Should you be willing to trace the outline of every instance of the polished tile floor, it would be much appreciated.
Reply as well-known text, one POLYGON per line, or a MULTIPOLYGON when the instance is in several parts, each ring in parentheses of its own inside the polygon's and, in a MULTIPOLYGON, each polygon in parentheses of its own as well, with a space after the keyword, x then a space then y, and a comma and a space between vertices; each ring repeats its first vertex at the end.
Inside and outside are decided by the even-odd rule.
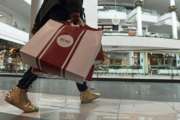
POLYGON ((40 107, 40 112, 37 113, 27 114, 22 113, 20 110, 8 104, 4 101, 4 97, 8 89, 15 85, 19 78, 0 77, 0 120, 180 120, 180 84, 164 83, 141 83, 119 82, 110 82, 96 81, 90 84, 91 88, 94 88, 102 93, 102 98, 99 99, 90 104, 82 105, 81 104, 78 96, 79 94, 75 87, 74 83, 70 81, 49 79, 40 79, 36 82, 31 90, 32 91, 29 95, 32 100, 36 104, 40 107))

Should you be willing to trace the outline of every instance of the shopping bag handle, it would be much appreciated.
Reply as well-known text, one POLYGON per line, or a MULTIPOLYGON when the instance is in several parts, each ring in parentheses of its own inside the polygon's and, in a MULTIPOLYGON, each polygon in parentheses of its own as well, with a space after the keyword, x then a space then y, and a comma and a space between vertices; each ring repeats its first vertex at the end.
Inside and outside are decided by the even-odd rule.
POLYGON ((69 20, 64 23, 73 27, 85 27, 78 24, 75 24, 71 21, 69 20))
POLYGON ((69 25, 73 27, 77 27, 85 29, 88 29, 94 31, 102 31, 102 29, 101 29, 97 28, 99 29, 93 28, 91 27, 86 24, 83 25, 85 26, 78 25, 74 25, 76 24, 72 23, 72 21, 67 21, 62 23, 65 23, 63 24, 69 25))

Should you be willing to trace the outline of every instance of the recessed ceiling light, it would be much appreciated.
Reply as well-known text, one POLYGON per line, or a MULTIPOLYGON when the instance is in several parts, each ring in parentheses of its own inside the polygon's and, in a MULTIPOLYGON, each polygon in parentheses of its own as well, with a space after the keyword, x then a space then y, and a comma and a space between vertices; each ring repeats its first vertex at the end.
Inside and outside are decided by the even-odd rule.
POLYGON ((4 15, 0 14, 0 18, 1 17, 4 15))
POLYGON ((104 6, 98 6, 98 9, 104 9, 104 6))
POLYGON ((30 5, 31 5, 31 1, 33 0, 23 0, 30 5))

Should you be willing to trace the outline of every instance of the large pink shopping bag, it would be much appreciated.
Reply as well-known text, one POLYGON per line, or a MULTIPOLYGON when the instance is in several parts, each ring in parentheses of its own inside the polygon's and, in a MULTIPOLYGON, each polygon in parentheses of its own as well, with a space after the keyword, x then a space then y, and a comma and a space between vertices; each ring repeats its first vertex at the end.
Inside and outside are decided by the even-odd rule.
POLYGON ((79 80, 84 80, 88 74, 91 68, 94 63, 96 57, 100 50, 101 46, 102 31, 100 30, 91 28, 87 26, 83 27, 79 27, 70 25, 71 24, 62 23, 51 20, 49 20, 32 38, 21 50, 20 49, 21 53, 22 59, 24 63, 28 64, 34 68, 36 68, 45 73, 62 76, 68 79, 79 80))
MULTIPOLYGON (((88 74, 89 75, 87 75, 85 80, 90 81, 94 80, 93 79, 93 77, 94 69, 95 65, 93 65, 90 70, 88 74)), ((96 61, 100 61, 103 62, 104 60, 104 53, 102 47, 101 48, 101 49, 96 57, 96 61)), ((48 73, 44 73, 40 70, 36 68, 33 68, 32 71, 33 73, 41 76, 47 76, 48 73)))

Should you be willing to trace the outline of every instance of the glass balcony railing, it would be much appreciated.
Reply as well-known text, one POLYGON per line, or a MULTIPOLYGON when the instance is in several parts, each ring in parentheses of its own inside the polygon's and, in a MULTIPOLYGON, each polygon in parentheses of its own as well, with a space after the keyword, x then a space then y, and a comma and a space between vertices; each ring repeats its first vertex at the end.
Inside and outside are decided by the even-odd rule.
POLYGON ((176 67, 160 65, 155 66, 151 65, 148 68, 148 72, 145 73, 142 66, 130 66, 114 65, 98 65, 100 66, 96 66, 95 73, 97 75, 109 74, 122 75, 159 75, 176 76, 180 76, 180 67, 176 67))
POLYGON ((146 13, 152 15, 159 16, 161 15, 156 12, 158 11, 147 9, 143 9, 143 13, 146 13))
POLYGON ((122 6, 108 5, 103 6, 102 4, 102 6, 98 6, 99 10, 98 8, 98 11, 103 11, 116 10, 117 12, 120 11, 118 12, 123 12, 127 13, 131 10, 129 10, 122 6))
MULTIPOLYGON (((180 67, 162 66, 150 66, 148 67, 148 71, 149 72, 145 73, 142 66, 132 66, 114 65, 97 65, 95 69, 94 74, 99 75, 106 75, 110 74, 117 75, 123 75, 121 76, 128 75, 157 75, 174 76, 180 76, 180 67)), ((19 64, 8 64, 4 65, 0 65, 0 73, 24 73, 28 68, 28 66, 27 65, 19 64)))
MULTIPOLYGON (((176 60, 174 56, 173 60, 172 58, 167 58, 161 57, 163 58, 156 58, 156 62, 160 61, 160 65, 152 65, 142 66, 137 62, 137 64, 135 65, 128 65, 127 60, 128 59, 122 60, 124 59, 118 60, 124 63, 126 63, 126 65, 122 65, 114 63, 109 62, 114 60, 112 58, 107 61, 109 61, 108 63, 96 65, 94 74, 97 75, 103 75, 114 76, 112 75, 120 76, 118 77, 125 75, 123 76, 131 75, 129 76, 140 75, 151 75, 170 76, 180 76, 180 67, 176 67, 175 62, 176 64, 176 60), (162 63, 166 63, 165 65, 162 63)), ((20 55, 11 54, 11 55, 6 52, 0 52, 0 73, 24 73, 28 68, 28 66, 22 63, 21 58, 18 56, 20 55)), ((138 60, 138 59, 134 59, 134 61, 139 61, 138 60)), ((114 55, 112 54, 111 54, 109 55, 114 55)))
POLYGON ((13 59, 13 62, 10 62, 0 63, 0 73, 21 73, 25 72, 28 68, 28 66, 24 64, 20 61, 14 61, 13 59))
MULTIPOLYGON (((103 35, 106 36, 127 36, 131 37, 136 36, 136 33, 133 34, 135 35, 129 35, 129 33, 128 32, 120 31, 103 31, 103 35)), ((146 37, 159 38, 172 39, 172 36, 167 34, 159 33, 152 33, 148 32, 150 33, 144 33, 142 37, 146 37)))

